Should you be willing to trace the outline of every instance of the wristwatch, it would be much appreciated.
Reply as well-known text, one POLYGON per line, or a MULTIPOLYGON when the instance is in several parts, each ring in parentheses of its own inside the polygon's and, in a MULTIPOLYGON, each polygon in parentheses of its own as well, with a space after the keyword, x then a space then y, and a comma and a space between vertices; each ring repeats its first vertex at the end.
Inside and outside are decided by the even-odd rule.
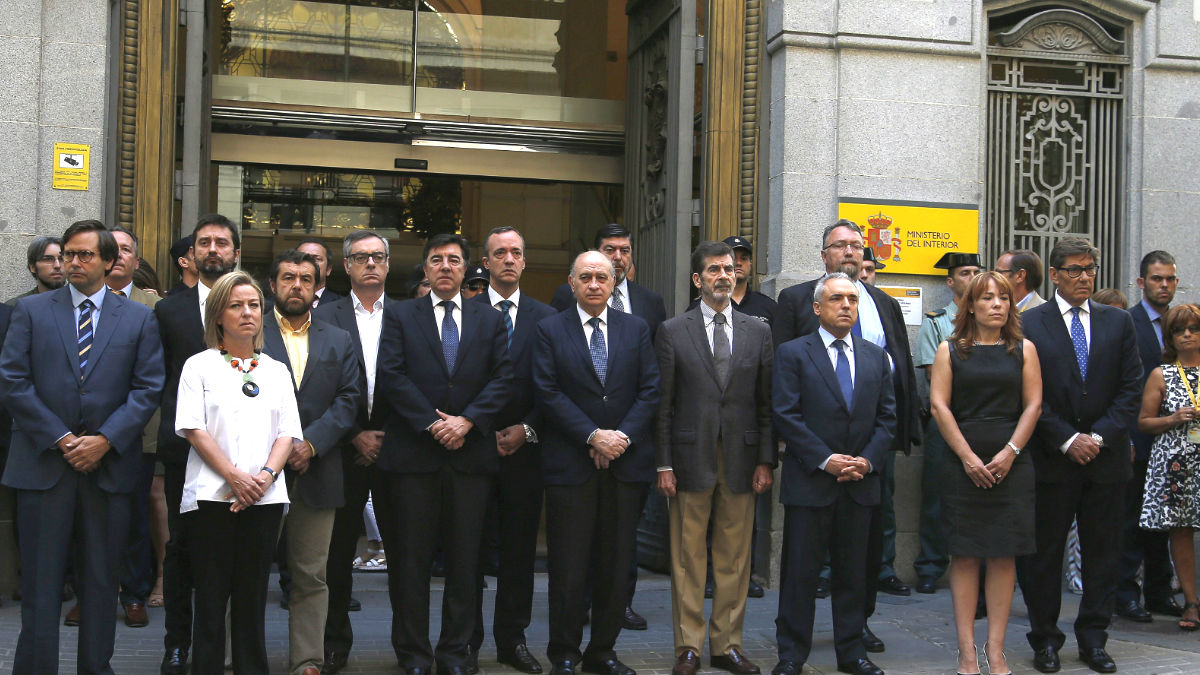
POLYGON ((537 436, 532 427, 527 424, 522 424, 525 435, 525 443, 537 443, 537 436))
POLYGON ((1092 439, 1100 446, 1104 446, 1104 440, 1102 436, 1094 432, 1089 434, 1092 439))

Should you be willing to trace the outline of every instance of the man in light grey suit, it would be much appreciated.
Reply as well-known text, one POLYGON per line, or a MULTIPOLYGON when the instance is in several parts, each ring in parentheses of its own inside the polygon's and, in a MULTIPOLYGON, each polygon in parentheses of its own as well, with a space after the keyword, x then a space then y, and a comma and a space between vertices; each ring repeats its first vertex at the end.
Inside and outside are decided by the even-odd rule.
POLYGON ((750 546, 753 529, 755 494, 769 490, 777 455, 771 432, 771 382, 773 351, 771 331, 763 322, 733 310, 730 300, 735 278, 732 250, 725 242, 702 242, 692 254, 692 283, 701 290, 699 306, 661 325, 655 346, 661 374, 660 391, 662 397, 656 422, 657 488, 670 499, 670 543, 676 664, 673 675, 695 675, 705 634, 703 610, 707 563, 706 536, 711 518, 714 587, 712 615, 709 624, 711 666, 742 675, 760 672, 740 651, 750 568, 750 546))

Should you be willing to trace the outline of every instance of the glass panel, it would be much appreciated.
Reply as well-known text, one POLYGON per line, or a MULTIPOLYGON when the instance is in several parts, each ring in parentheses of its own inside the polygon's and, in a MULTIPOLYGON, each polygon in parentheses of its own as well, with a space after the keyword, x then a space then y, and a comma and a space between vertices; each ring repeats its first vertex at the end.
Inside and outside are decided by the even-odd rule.
POLYGON ((354 2, 317 2, 298 0, 223 0, 219 50, 220 59, 213 83, 214 99, 238 100, 406 112, 411 110, 413 0, 358 0, 354 2))
POLYGON ((626 59, 626 23, 623 0, 593 1, 539 0, 481 0, 477 3, 451 3, 438 0, 422 1, 417 24, 417 110, 424 113, 623 126, 626 59))

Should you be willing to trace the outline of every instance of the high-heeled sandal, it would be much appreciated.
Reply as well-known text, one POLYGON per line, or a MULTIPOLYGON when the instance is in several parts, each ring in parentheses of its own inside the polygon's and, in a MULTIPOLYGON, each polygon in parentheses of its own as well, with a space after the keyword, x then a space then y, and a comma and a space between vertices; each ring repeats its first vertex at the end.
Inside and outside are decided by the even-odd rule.
MULTIPOLYGON (((982 675, 978 668, 975 672, 971 673, 964 673, 956 668, 956 675, 982 675)), ((958 667, 961 667, 961 660, 962 650, 956 650, 956 658, 958 662, 958 667)), ((973 644, 971 649, 976 652, 977 662, 979 656, 977 647, 973 644)))
MULTIPOLYGON (((1190 632, 1200 629, 1200 621, 1182 616, 1178 621, 1178 627, 1182 630, 1190 632)), ((1200 605, 1194 602, 1186 602, 1182 610, 1184 614, 1190 609, 1195 609, 1200 610, 1200 605)))
MULTIPOLYGON (((987 647, 988 643, 985 642, 985 644, 982 656, 984 667, 986 667, 990 675, 1012 675, 1011 666, 1008 671, 1001 673, 994 672, 991 667, 989 659, 987 655, 987 647)), ((1007 657, 1002 650, 1001 654, 1005 661, 1006 666, 1007 664, 1007 657)))

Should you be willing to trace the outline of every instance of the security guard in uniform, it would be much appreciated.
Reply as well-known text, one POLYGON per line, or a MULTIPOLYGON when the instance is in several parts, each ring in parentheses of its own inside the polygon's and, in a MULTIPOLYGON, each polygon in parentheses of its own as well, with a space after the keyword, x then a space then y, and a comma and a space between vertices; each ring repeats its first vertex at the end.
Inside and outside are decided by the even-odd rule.
POLYGON ((874 286, 876 283, 876 273, 886 268, 886 265, 876 260, 873 249, 867 246, 864 250, 863 261, 859 279, 864 283, 874 286))
MULTIPOLYGON (((919 553, 913 563, 918 578, 917 593, 935 593, 937 580, 945 573, 949 561, 945 549, 945 538, 941 524, 939 480, 946 463, 953 456, 933 420, 929 419, 925 428, 921 504, 919 526, 919 553)), ((982 271, 978 253, 948 252, 935 264, 935 268, 947 270, 947 283, 953 294, 953 299, 946 307, 926 313, 920 328, 913 357, 915 367, 924 371, 923 410, 928 411, 928 384, 935 355, 940 344, 952 334, 959 303, 964 296, 971 280, 982 271)))

